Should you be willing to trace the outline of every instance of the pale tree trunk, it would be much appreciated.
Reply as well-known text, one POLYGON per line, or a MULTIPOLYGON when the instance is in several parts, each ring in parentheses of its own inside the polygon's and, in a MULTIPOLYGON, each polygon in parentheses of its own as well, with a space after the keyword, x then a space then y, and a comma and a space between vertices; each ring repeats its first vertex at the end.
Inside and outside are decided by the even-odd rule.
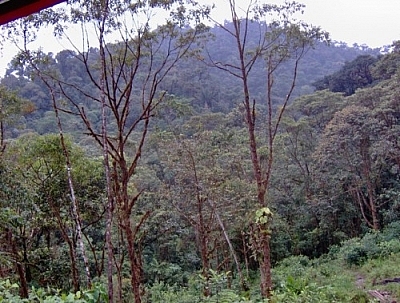
POLYGON ((52 99, 53 105, 53 109, 55 113, 57 124, 59 131, 60 141, 61 145, 64 155, 66 164, 68 184, 70 192, 71 198, 72 213, 75 224, 78 245, 84 263, 84 267, 87 284, 87 288, 91 288, 92 284, 91 280, 91 276, 89 268, 89 261, 88 261, 82 235, 82 222, 80 216, 77 199, 76 198, 71 169, 71 163, 69 153, 65 142, 61 120, 59 116, 58 108, 56 102, 56 98, 54 90, 51 86, 46 79, 42 78, 43 82, 47 85, 50 91, 52 99))
POLYGON ((380 225, 378 217, 378 212, 375 199, 374 196, 370 197, 369 199, 371 211, 372 220, 373 228, 376 232, 377 231, 380 229, 380 225))
MULTIPOLYGON (((75 245, 68 235, 63 226, 62 229, 62 233, 63 237, 67 244, 69 249, 70 262, 71 266, 70 271, 71 269, 71 276, 74 292, 77 292, 80 288, 80 283, 79 274, 77 266, 77 261, 75 245)), ((63 223, 58 223, 61 224, 63 223)))
POLYGON ((359 206, 362 217, 367 225, 374 230, 378 231, 380 227, 379 223, 378 214, 374 193, 370 193, 373 195, 366 198, 361 189, 357 186, 356 188, 351 188, 349 191, 355 201, 357 201, 359 206))
POLYGON ((216 209, 214 202, 212 200, 208 199, 208 201, 214 213, 222 231, 226 242, 227 242, 230 252, 234 260, 239 277, 241 286, 243 290, 247 291, 248 287, 245 281, 237 255, 230 240, 229 236, 225 228, 225 226, 217 210, 216 209))
POLYGON ((69 257, 70 262, 71 278, 72 282, 74 291, 77 292, 80 288, 80 281, 77 262, 77 258, 76 253, 75 244, 72 240, 68 234, 67 228, 62 221, 59 209, 55 206, 50 197, 47 201, 60 229, 63 240, 67 243, 68 247, 69 257))
MULTIPOLYGON (((80 250, 84 262, 85 276, 86 274, 87 284, 87 288, 91 288, 92 284, 91 280, 91 276, 89 268, 89 262, 86 255, 85 246, 83 242, 82 234, 81 221, 79 213, 73 185, 72 180, 71 172, 71 168, 67 166, 68 177, 68 181, 71 195, 73 212, 75 220, 77 236, 77 239, 80 250)), ((66 153, 65 145, 62 147, 64 148, 66 153)))
MULTIPOLYGON (((372 228, 377 231, 380 229, 380 225, 378 215, 378 208, 376 198, 376 193, 375 191, 376 187, 371 179, 371 168, 366 175, 367 190, 368 196, 368 204, 371 215, 372 221, 372 228)), ((369 162, 368 164, 368 168, 370 168, 369 162)))
POLYGON ((57 104, 57 99, 55 89, 51 83, 52 82, 43 75, 35 64, 32 65, 43 82, 47 87, 51 95, 52 104, 56 119, 57 126, 59 131, 60 142, 63 152, 65 158, 67 174, 68 186, 70 191, 71 199, 72 213, 73 219, 75 223, 75 227, 77 235, 78 244, 80 251, 84 264, 85 273, 87 281, 87 287, 91 289, 91 276, 89 268, 89 262, 86 255, 85 246, 83 242, 82 231, 82 222, 80 216, 78 204, 75 193, 74 184, 73 185, 72 167, 68 150, 65 142, 63 130, 61 120, 59 114, 59 110, 57 104))
POLYGON ((189 157, 190 164, 193 174, 195 189, 195 197, 197 205, 197 211, 198 221, 190 218, 190 216, 186 216, 189 222, 194 228, 196 232, 197 242, 199 246, 200 256, 202 264, 202 275, 205 282, 203 288, 203 295, 207 297, 211 296, 210 281, 210 272, 211 266, 210 262, 209 237, 209 228, 206 223, 204 216, 205 209, 203 209, 208 198, 202 197, 200 188, 201 188, 197 171, 197 167, 195 158, 190 148, 187 148, 187 152, 189 157))
POLYGON ((241 233, 241 237, 242 243, 243 251, 242 251, 245 262, 246 276, 248 279, 249 277, 249 267, 248 248, 248 244, 246 240, 246 232, 242 231, 241 233))
MULTIPOLYGON (((67 174, 68 186, 70 191, 72 212, 73 219, 75 223, 75 227, 77 238, 78 244, 80 251, 84 264, 85 273, 87 281, 87 287, 91 289, 91 277, 89 267, 89 263, 86 255, 85 246, 83 242, 82 231, 82 223, 80 217, 79 211, 78 204, 75 193, 71 168, 71 163, 68 150, 66 146, 63 131, 61 120, 59 114, 58 107, 56 101, 56 95, 53 87, 47 79, 37 70, 38 74, 41 78, 43 82, 48 88, 50 92, 52 101, 53 109, 55 114, 57 125, 59 132, 60 142, 63 152, 65 158, 67 174)), ((77 271, 73 269, 73 276, 75 290, 78 291, 77 287, 78 275, 74 272, 77 271)), ((72 248, 72 251, 70 257, 75 259, 75 249, 72 244, 68 241, 70 248, 70 252, 72 248)), ((77 262, 71 259, 72 263, 76 263, 77 262)), ((68 240, 70 240, 67 235, 68 240)))

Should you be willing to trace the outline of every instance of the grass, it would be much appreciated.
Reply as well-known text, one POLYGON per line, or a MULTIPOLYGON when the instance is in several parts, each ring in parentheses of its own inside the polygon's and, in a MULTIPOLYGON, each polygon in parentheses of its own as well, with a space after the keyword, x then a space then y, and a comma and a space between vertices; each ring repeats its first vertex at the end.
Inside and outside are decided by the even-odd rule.
MULTIPOLYGON (((273 270, 276 293, 278 298, 277 302, 313 302, 310 298, 319 297, 320 302, 374 302, 373 298, 367 294, 367 290, 377 290, 381 292, 389 292, 393 298, 400 298, 400 283, 389 281, 398 278, 400 281, 400 240, 397 232, 389 229, 379 233, 370 233, 361 238, 355 238, 343 243, 341 247, 336 247, 328 254, 317 259, 311 260, 302 256, 290 257, 284 260, 273 270)), ((396 231, 399 227, 394 227, 396 231)))
POLYGON ((395 298, 400 298, 400 283, 393 282, 385 283, 381 283, 386 280, 391 280, 395 278, 400 278, 400 253, 396 253, 389 256, 383 259, 370 260, 363 265, 359 270, 359 271, 365 278, 366 283, 365 286, 368 289, 377 289, 385 291, 389 291, 395 298))
POLYGON ((275 277, 276 291, 278 299, 277 302, 311 302, 313 297, 316 301, 314 302, 352 302, 352 298, 362 296, 362 292, 356 285, 356 276, 353 270, 344 265, 342 261, 338 259, 321 258, 314 260, 309 260, 307 264, 302 266, 297 257, 293 257, 286 260, 275 268, 273 272, 275 277))
MULTIPOLYGON (((285 259, 272 269, 274 289, 274 296, 268 303, 367 303, 378 302, 368 294, 369 290, 389 291, 392 298, 400 298, 400 283, 388 283, 382 284, 381 282, 400 277, 400 223, 390 229, 377 233, 370 233, 361 238, 351 239, 345 242, 339 247, 333 247, 330 253, 319 258, 311 260, 304 256, 292 256, 285 259)), ((160 301, 154 300, 152 302, 172 302, 176 303, 191 302, 262 303, 259 294, 259 282, 256 278, 249 281, 251 290, 243 294, 239 289, 226 289, 221 285, 220 293, 209 298, 202 298, 199 292, 198 281, 192 281, 191 287, 174 289, 173 293, 165 287, 149 289, 154 298, 158 297, 160 301), (174 299, 166 300, 167 295, 174 299)))
MULTIPOLYGON (((270 301, 262 300, 260 296, 258 276, 257 272, 249 281, 250 290, 243 293, 237 281, 233 281, 232 288, 227 288, 230 272, 222 273, 212 271, 209 288, 213 291, 213 296, 205 298, 202 294, 204 283, 197 273, 190 276, 188 284, 184 287, 179 284, 168 284, 167 280, 155 283, 148 288, 149 301, 145 300, 143 302, 162 303, 267 303, 368 303, 377 302, 367 292, 371 290, 390 292, 392 298, 397 301, 400 297, 400 283, 389 281, 395 279, 400 279, 400 240, 400 224, 391 230, 386 230, 379 233, 368 234, 361 238, 357 238, 346 241, 339 247, 333 247, 328 254, 316 259, 310 259, 304 256, 292 256, 285 259, 272 269, 274 294, 270 301)), ((0 285, 0 301, 11 296, 15 299, 6 302, 20 302, 14 286, 3 281, 0 285)), ((34 295, 47 296, 46 290, 38 289, 34 295)), ((72 301, 76 301, 75 294, 68 294, 72 301)), ((95 292, 104 291, 104 286, 100 287, 95 292)), ((78 302, 93 302, 81 300, 78 302)), ((60 299, 54 296, 53 300, 60 299)), ((88 291, 88 296, 92 294, 88 291)))
MULTIPOLYGON (((376 284, 381 281, 400 277, 400 253, 394 253, 387 256, 374 259, 368 259, 361 265, 349 265, 343 255, 339 252, 334 258, 326 256, 311 261, 307 257, 299 256, 291 257, 286 259, 273 269, 274 297, 269 303, 367 303, 378 302, 366 292, 371 290, 389 291, 394 298, 400 298, 400 283, 388 283, 384 285, 376 284)), ((245 295, 237 289, 222 289, 218 296, 214 296, 210 298, 202 298, 200 293, 192 288, 184 289, 176 289, 173 293, 164 288, 156 296, 157 289, 150 290, 158 299, 153 302, 172 302, 176 303, 191 302, 215 302, 238 303, 258 303, 263 302, 259 296, 258 281, 254 280, 251 285, 251 290, 245 295)))

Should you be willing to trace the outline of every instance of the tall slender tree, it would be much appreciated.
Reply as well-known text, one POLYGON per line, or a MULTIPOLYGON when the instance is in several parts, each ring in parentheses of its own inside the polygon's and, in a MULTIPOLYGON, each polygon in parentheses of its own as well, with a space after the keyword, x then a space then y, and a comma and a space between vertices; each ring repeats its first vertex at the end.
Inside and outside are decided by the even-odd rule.
POLYGON ((234 60, 224 61, 214 59, 210 55, 202 61, 224 71, 239 80, 242 86, 243 100, 243 114, 247 125, 249 144, 249 153, 253 165, 254 181, 257 185, 256 218, 253 229, 254 249, 260 265, 261 285, 261 292, 264 297, 270 297, 272 293, 270 247, 270 230, 269 226, 271 213, 269 209, 268 190, 270 184, 274 155, 274 143, 283 114, 294 90, 300 61, 315 41, 327 39, 327 35, 318 28, 310 26, 303 22, 295 20, 295 15, 303 13, 304 5, 294 2, 286 2, 282 5, 262 4, 257 1, 251 1, 245 9, 240 8, 234 0, 227 1, 231 15, 232 26, 214 21, 216 25, 226 31, 236 43, 237 56, 234 60), (264 80, 266 92, 264 98, 253 97, 251 91, 252 71, 256 62, 264 62, 266 71, 264 80), (278 69, 285 63, 291 65, 291 78, 286 81, 286 95, 277 98, 274 94, 274 76, 278 69), (262 142, 266 142, 266 155, 260 155, 260 149, 262 142), (256 45, 250 43, 250 36, 256 37, 256 45), (263 22, 254 23, 254 19, 263 22), (263 107, 266 111, 261 111, 259 107, 263 107))
MULTIPOLYGON (((111 0, 109 1, 72 1, 67 9, 54 10, 46 12, 23 22, 25 26, 22 33, 24 44, 20 58, 34 65, 41 75, 52 82, 53 91, 67 101, 65 106, 59 105, 58 110, 80 118, 88 133, 103 150, 109 190, 108 226, 106 235, 109 249, 109 259, 112 255, 110 237, 111 216, 113 213, 124 235, 130 266, 131 287, 136 303, 142 302, 143 286, 142 288, 143 272, 141 254, 136 241, 141 227, 150 214, 150 210, 141 210, 142 216, 133 222, 136 204, 143 192, 135 188, 131 180, 136 171, 150 127, 150 122, 156 108, 164 100, 166 93, 159 90, 159 85, 177 62, 195 51, 195 41, 206 29, 200 22, 202 17, 208 13, 208 9, 190 9, 191 0, 184 3, 180 1, 154 1, 124 2, 111 0), (28 28, 44 24, 53 24, 57 34, 65 35, 63 22, 70 22, 81 25, 82 33, 81 47, 73 43, 75 51, 70 53, 82 63, 90 83, 76 83, 61 78, 43 65, 50 59, 39 52, 30 52, 25 42, 30 40, 28 28), (168 10, 171 14, 164 24, 152 29, 150 23, 155 9, 168 10), (90 109, 101 113, 101 125, 97 123, 98 117, 87 114, 90 109), (119 43, 107 43, 106 38, 116 40, 112 33, 118 33, 119 43)), ((111 275, 109 271, 109 300, 113 300, 111 275)), ((75 41, 72 37, 64 35, 71 43, 75 41)))

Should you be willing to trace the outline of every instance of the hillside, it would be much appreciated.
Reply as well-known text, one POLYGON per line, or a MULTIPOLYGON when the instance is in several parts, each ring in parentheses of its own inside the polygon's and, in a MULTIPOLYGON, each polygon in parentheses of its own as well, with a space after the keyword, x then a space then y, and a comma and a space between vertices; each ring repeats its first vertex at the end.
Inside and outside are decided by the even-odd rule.
MULTIPOLYGON (((190 106, 199 114, 203 112, 218 112, 227 113, 237 106, 240 101, 238 97, 241 93, 238 84, 234 78, 226 77, 217 69, 208 67, 195 59, 189 58, 177 64, 160 86, 170 94, 188 100, 190 106)), ((311 93, 315 90, 314 83, 326 76, 338 71, 346 62, 350 62, 360 55, 378 56, 380 51, 366 48, 361 49, 341 44, 328 45, 318 42, 313 48, 308 51, 300 65, 294 97, 311 93)), ((17 91, 19 96, 33 102, 35 109, 31 114, 25 116, 25 127, 41 134, 57 131, 52 118, 52 105, 48 100, 49 96, 47 87, 37 78, 30 80, 30 70, 25 70, 21 67, 17 66, 8 69, 0 83, 12 91, 17 91)), ((91 83, 85 71, 85 68, 76 52, 69 50, 65 50, 57 54, 50 54, 52 69, 57 70, 62 78, 73 84, 91 83)), ((234 43, 226 32, 217 27, 210 29, 214 39, 207 45, 207 51, 216 58, 220 56, 233 57, 235 47, 234 43)), ((257 64, 254 69, 250 88, 254 95, 264 98, 265 92, 262 84, 257 79, 263 79, 263 64, 257 64)), ((276 82, 286 83, 288 67, 283 66, 276 76, 276 82)), ((98 49, 92 49, 88 55, 93 56, 93 61, 98 55, 98 49)), ((278 89, 274 94, 279 104, 282 92, 278 89)), ((19 129, 14 129, 14 136, 19 133, 19 129)), ((72 128, 67 131, 74 131, 72 128)))

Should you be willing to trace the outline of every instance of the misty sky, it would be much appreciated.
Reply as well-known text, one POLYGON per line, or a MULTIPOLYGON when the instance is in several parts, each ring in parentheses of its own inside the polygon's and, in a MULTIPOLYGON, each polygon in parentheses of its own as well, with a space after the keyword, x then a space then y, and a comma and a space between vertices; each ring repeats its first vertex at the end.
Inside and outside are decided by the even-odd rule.
MULTIPOLYGON (((400 40, 400 0, 299 0, 297 1, 306 5, 305 14, 298 17, 329 32, 332 40, 341 41, 346 42, 350 47, 354 43, 360 44, 365 44, 373 48, 389 45, 395 40, 400 40)), ((14 47, 6 45, 0 52, 0 76, 4 75, 6 66, 12 58, 16 51, 14 47)), ((224 0, 199 0, 199 2, 216 3, 215 16, 221 20, 229 18, 227 7, 223 5, 224 0)), ((40 37, 40 45, 45 52, 57 52, 61 50, 63 46, 56 42, 47 43, 48 37, 40 37)), ((246 7, 250 0, 236 0, 237 3, 246 7)), ((266 0, 266 2, 273 3, 282 3, 284 0, 266 0)))
POLYGON ((373 48, 391 44, 395 40, 400 40, 400 20, 399 16, 400 10, 400 1, 396 0, 303 0, 299 2, 306 4, 304 19, 309 22, 322 27, 326 31, 330 32, 333 40, 343 41, 350 45, 354 43, 365 44, 373 48))
MULTIPOLYGON (((332 40, 347 42, 350 47, 353 43, 362 44, 366 44, 373 48, 389 45, 395 40, 400 40, 400 0, 295 0, 306 5, 304 14, 297 17, 314 25, 319 26, 324 30, 330 32, 332 40)), ((222 6, 223 0, 202 0, 216 3, 216 15, 221 17, 227 12, 227 8, 222 6)), ((239 7, 246 7, 251 0, 235 0, 239 7)), ((279 4, 284 2, 284 0, 266 0, 266 2, 279 4)))

